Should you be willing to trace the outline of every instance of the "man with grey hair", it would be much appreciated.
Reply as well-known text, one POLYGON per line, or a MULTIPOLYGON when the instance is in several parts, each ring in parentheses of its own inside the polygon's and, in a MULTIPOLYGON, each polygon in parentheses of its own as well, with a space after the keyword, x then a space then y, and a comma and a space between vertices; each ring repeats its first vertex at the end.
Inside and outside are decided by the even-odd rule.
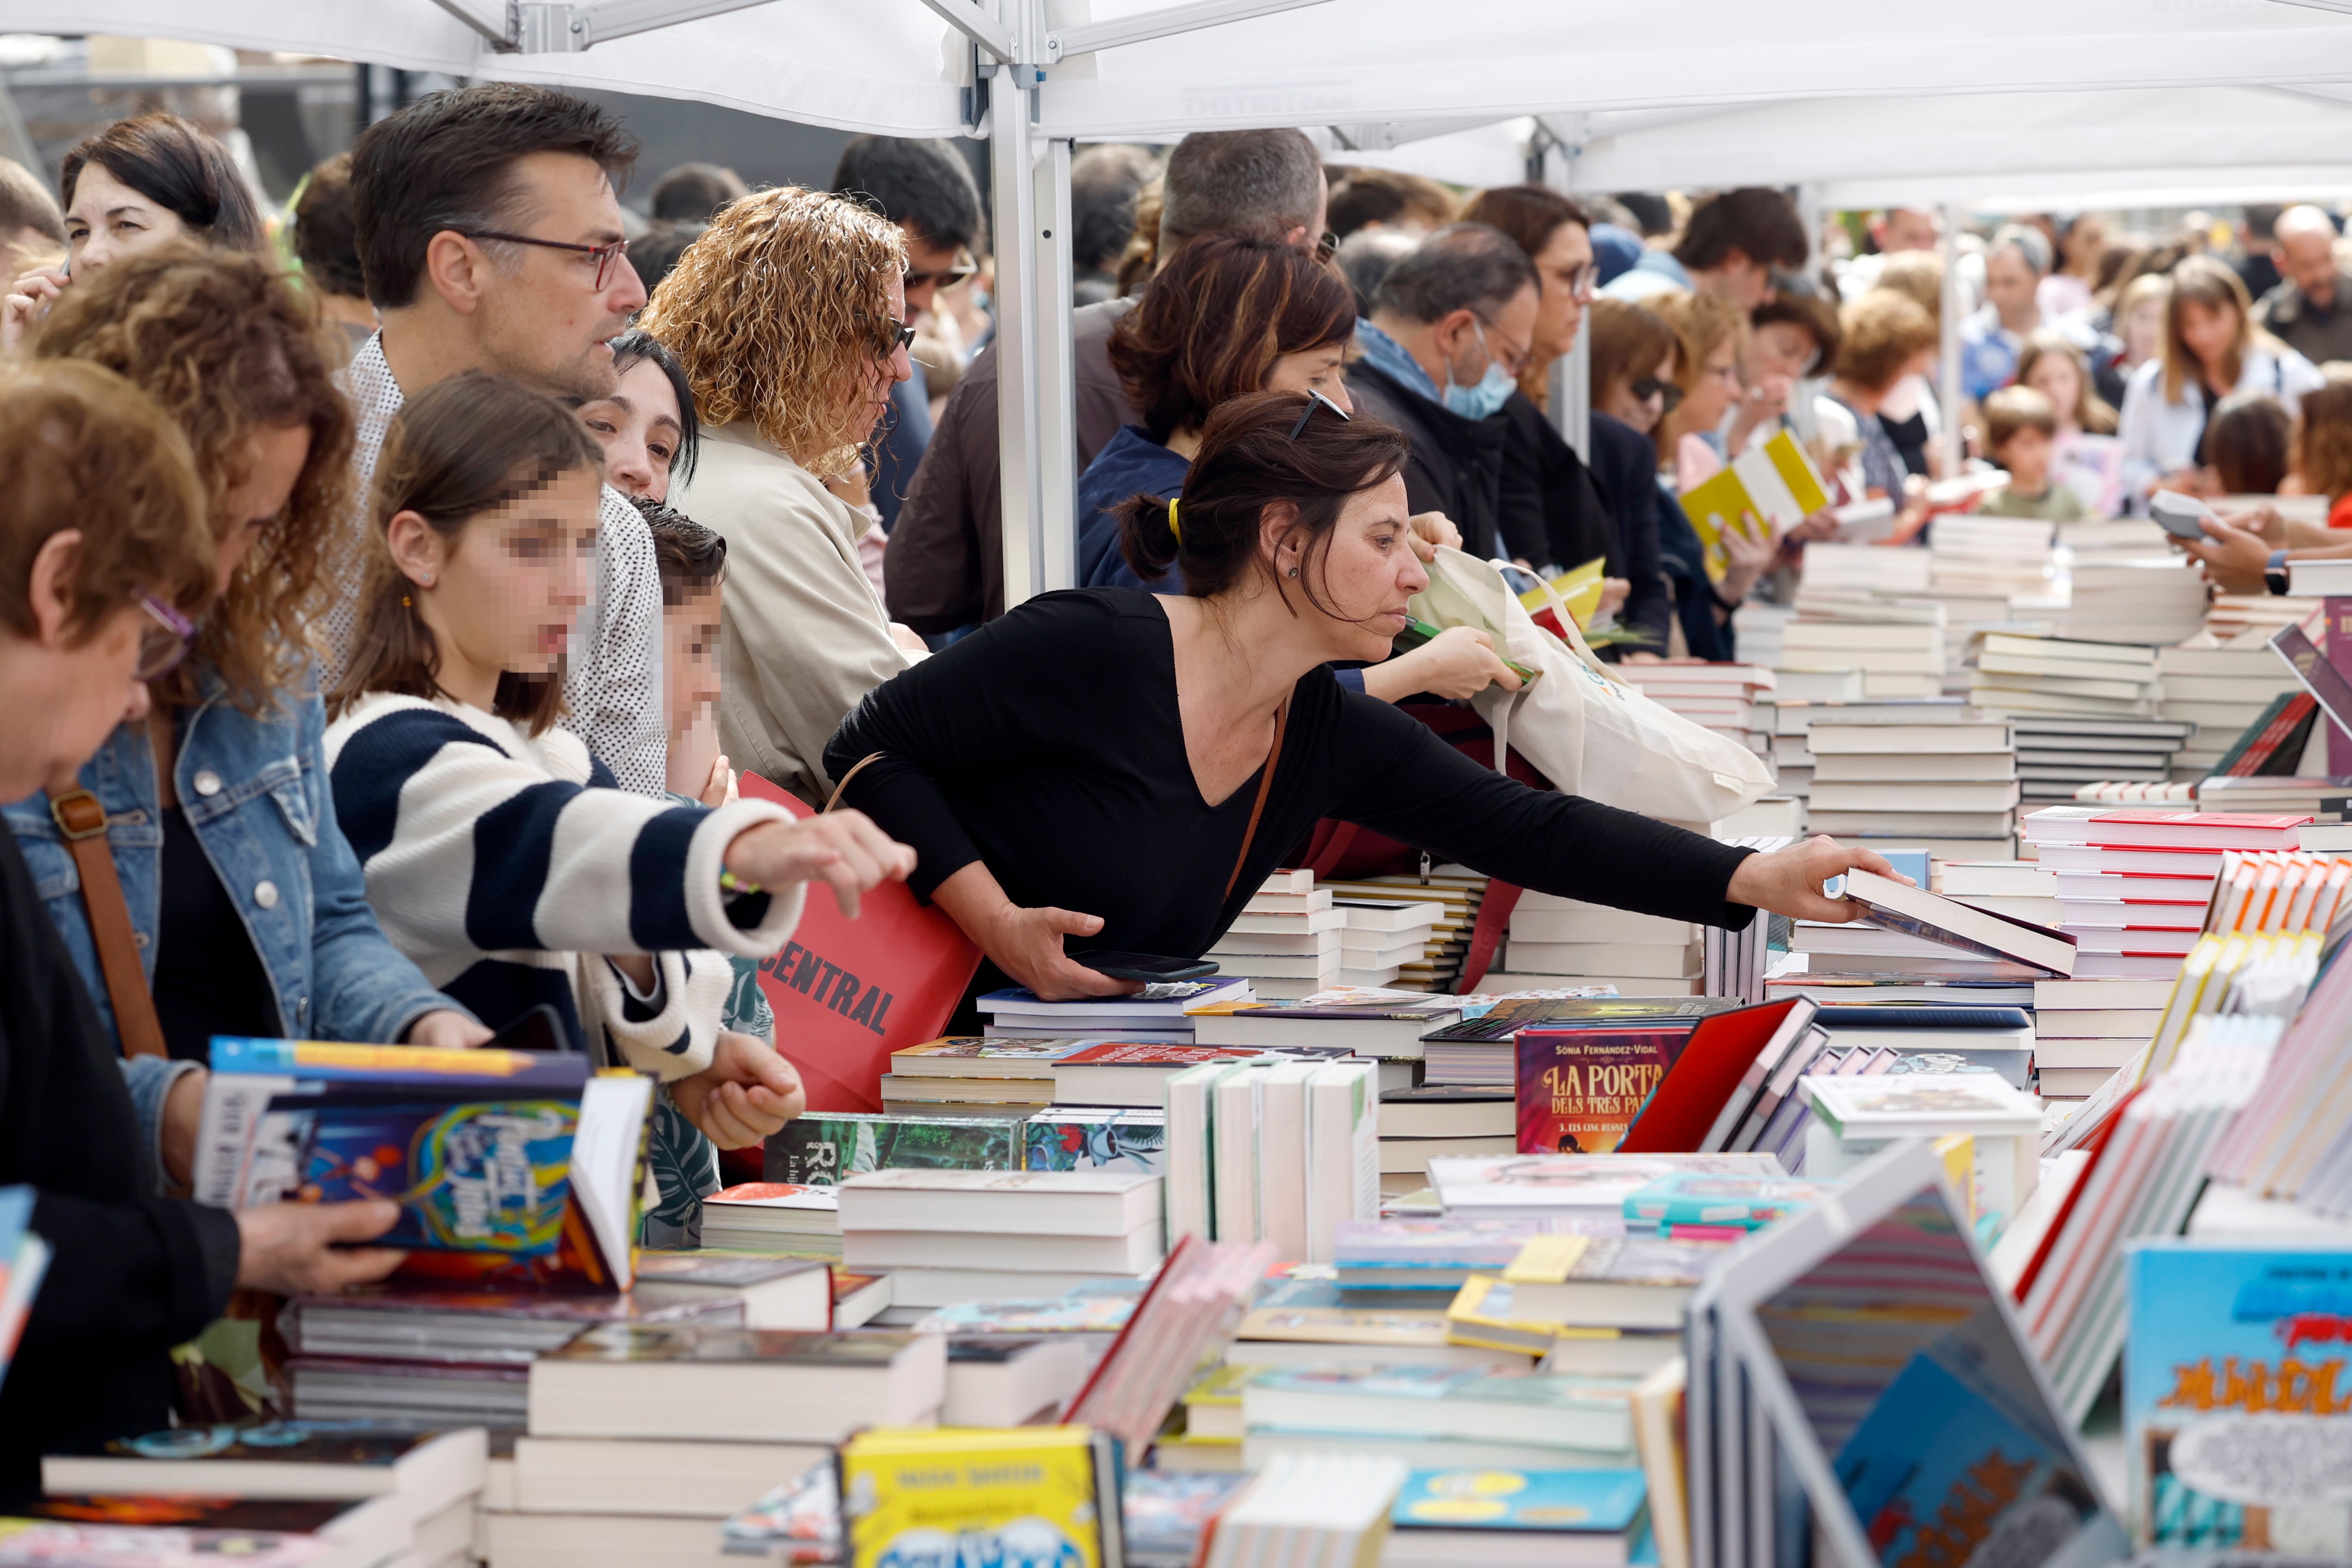
POLYGON ((2352 277, 2346 277, 2336 257, 2337 231, 2328 214, 2316 205, 2300 204, 2289 208, 2275 220, 2270 254, 2282 280, 2256 301, 2255 320, 2315 364, 2352 359, 2352 277))
POLYGON ((2053 263, 2053 249, 2047 237, 2038 227, 2012 223, 1998 228, 1984 256, 1986 304, 1961 324, 1961 386, 1966 397, 1977 402, 2013 381, 2026 337, 2043 324, 2037 293, 2053 263))
POLYGON ((1370 318, 1359 323, 1357 340, 1362 357, 1347 371, 1349 389, 1359 412, 1403 429, 1412 444, 1404 476, 1412 512, 1443 512, 1460 529, 1465 551, 1483 559, 1497 553, 1504 454, 1510 421, 1502 411, 1531 354, 1538 311, 1538 275, 1525 251, 1505 233, 1486 224, 1460 223, 1437 231, 1390 270, 1378 287, 1370 318))
MULTIPOLYGON (((931 638, 942 638, 1003 613, 1000 418, 995 350, 992 345, 977 357, 946 403, 890 535, 885 557, 890 617, 931 638)), ((1320 154, 1302 131, 1285 129, 1189 134, 1171 152, 1162 177, 1163 201, 1157 254, 1162 262, 1190 239, 1214 233, 1244 233, 1312 250, 1323 235, 1326 190, 1320 154)), ((1076 459, 1081 472, 1123 424, 1141 423, 1108 361, 1110 331, 1136 301, 1119 298, 1080 308, 1072 316, 1076 459)))

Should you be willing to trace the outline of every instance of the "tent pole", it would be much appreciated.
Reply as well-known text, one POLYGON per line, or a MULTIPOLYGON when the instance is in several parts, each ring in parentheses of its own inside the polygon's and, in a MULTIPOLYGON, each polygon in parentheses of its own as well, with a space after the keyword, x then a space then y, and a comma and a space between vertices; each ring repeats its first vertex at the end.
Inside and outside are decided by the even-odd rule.
POLYGON ((1008 610, 1042 591, 1042 457, 1038 413, 1041 392, 1037 187, 1030 114, 1034 95, 1015 80, 1032 72, 1018 66, 997 68, 991 85, 989 135, 992 186, 998 381, 1004 603, 1008 610))
POLYGON ((1072 309, 1074 281, 1070 173, 1073 142, 1055 137, 1035 143, 1034 166, 1037 240, 1034 249, 1033 322, 1036 340, 1037 397, 1029 408, 1037 428, 1038 471, 1034 492, 1038 517, 1034 534, 1039 553, 1031 581, 1038 592, 1076 587, 1075 488, 1078 467, 1076 450, 1072 309))
POLYGON ((1964 453, 1961 426, 1960 322, 1962 297, 1958 271, 1958 237, 1967 210, 1963 204, 1956 202, 1944 204, 1941 241, 1942 271, 1937 397, 1942 424, 1943 467, 1947 476, 1958 474, 1964 453))

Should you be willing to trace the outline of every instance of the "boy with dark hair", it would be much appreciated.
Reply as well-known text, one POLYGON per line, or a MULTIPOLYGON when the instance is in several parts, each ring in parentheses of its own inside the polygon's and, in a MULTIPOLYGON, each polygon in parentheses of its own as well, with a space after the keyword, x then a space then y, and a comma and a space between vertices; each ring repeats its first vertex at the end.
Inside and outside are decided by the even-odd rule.
POLYGON ((1801 272, 1809 258, 1810 246, 1801 218, 1788 197, 1777 190, 1752 186, 1724 192, 1703 201, 1696 208, 1673 251, 1646 250, 1632 269, 1617 277, 1603 291, 1611 297, 1636 302, 1675 288, 1719 296, 1745 313, 1772 299, 1775 272, 1801 272))
POLYGON ((2081 499, 2070 486, 2052 482, 2050 472, 2057 425, 2056 409, 2045 393, 2028 387, 2011 386, 1993 391, 1983 402, 1988 454, 2011 475, 2009 486, 1987 497, 1978 508, 1984 515, 2034 518, 2056 522, 2075 522, 2086 515, 2081 499))

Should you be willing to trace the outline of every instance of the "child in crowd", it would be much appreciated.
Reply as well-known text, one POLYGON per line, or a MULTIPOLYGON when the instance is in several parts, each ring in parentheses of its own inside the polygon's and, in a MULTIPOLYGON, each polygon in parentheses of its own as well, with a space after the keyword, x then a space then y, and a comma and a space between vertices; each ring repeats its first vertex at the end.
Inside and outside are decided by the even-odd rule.
POLYGON ((596 444, 567 408, 513 382, 472 371, 436 384, 404 405, 389 430, 372 498, 374 538, 351 660, 333 698, 326 747, 336 804, 386 934, 436 983, 497 1026, 543 1002, 599 1058, 659 1076, 683 1114, 723 1146, 746 1146, 781 1127, 804 1103, 795 1073, 765 1043, 719 1027, 733 977, 720 954, 756 958, 775 952, 797 924, 805 880, 822 876, 849 915, 862 891, 910 871, 913 856, 855 812, 800 822, 772 802, 682 806, 624 792, 574 735, 561 729, 562 652, 587 589, 603 472, 596 444))
POLYGON ((2352 528, 2352 382, 2331 378, 2326 384, 2304 394, 2299 406, 2293 437, 2293 470, 2303 493, 2326 496, 2330 503, 2326 525, 2332 529, 2352 528))
POLYGON ((2010 485, 1988 497, 1978 509, 1985 515, 2037 518, 2056 522, 2076 521, 2086 516, 2081 499, 2074 491, 2051 480, 2051 463, 2059 421, 2050 397, 2027 386, 2009 386, 1991 392, 1983 402, 1989 451, 1994 462, 2010 472, 2010 485))

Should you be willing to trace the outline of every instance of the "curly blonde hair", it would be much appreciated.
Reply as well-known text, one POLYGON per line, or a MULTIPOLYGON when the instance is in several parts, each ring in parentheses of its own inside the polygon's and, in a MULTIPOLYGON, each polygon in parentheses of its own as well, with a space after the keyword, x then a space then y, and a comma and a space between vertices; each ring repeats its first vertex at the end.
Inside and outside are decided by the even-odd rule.
POLYGON ((749 420, 761 435, 814 473, 828 476, 848 469, 867 433, 860 422, 859 377, 895 352, 888 285, 907 268, 905 241, 897 226, 864 206, 823 192, 784 186, 756 192, 730 204, 683 254, 638 320, 640 325, 673 351, 685 368, 701 418, 714 426, 749 420))
POLYGON ((224 517, 221 505, 248 476, 248 441, 261 428, 302 425, 310 433, 309 452, 286 506, 270 520, 203 621, 191 660, 152 688, 159 701, 190 706, 199 696, 194 664, 218 676, 233 706, 255 714, 301 682, 310 653, 304 628, 321 598, 326 551, 349 508, 354 419, 334 377, 341 355, 321 336, 314 305, 271 260, 250 252, 206 248, 173 244, 121 260, 75 284, 47 314, 32 348, 37 358, 80 360, 112 370, 148 394, 180 425, 192 447, 216 537, 246 518, 224 517))

